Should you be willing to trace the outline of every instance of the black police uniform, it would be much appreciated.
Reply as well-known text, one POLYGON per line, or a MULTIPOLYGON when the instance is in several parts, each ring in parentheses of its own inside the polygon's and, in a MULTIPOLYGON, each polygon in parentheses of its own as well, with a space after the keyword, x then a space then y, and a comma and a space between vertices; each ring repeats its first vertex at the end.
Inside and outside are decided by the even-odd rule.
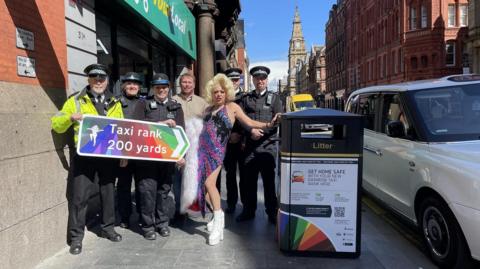
MULTIPOLYGON (((227 143, 226 151, 223 164, 226 172, 226 179, 227 199, 228 213, 232 213, 234 210, 238 201, 237 171, 237 165, 238 163, 240 179, 242 177, 243 169, 242 170, 243 161, 241 157, 242 153, 241 146, 242 148, 242 142, 240 141, 236 143, 227 143)), ((239 121, 236 121, 231 131, 233 133, 243 134, 243 129, 239 121)), ((240 87, 239 90, 235 95, 235 103, 240 105, 242 98, 244 94, 242 89, 240 87)), ((219 174, 219 178, 217 180, 217 187, 220 193, 220 182, 221 174, 219 174)))
MULTIPOLYGON (((263 137, 258 140, 252 140, 247 129, 244 157, 244 173, 240 180, 239 186, 241 198, 244 208, 242 215, 246 216, 253 217, 255 213, 257 204, 257 187, 258 173, 261 174, 263 182, 266 212, 273 222, 274 220, 278 206, 275 191, 275 154, 276 148, 274 138, 278 128, 271 128, 264 131, 263 137)), ((274 115, 282 112, 282 106, 281 101, 278 95, 270 91, 266 91, 258 96, 255 90, 244 95, 241 102, 241 105, 247 115, 252 119, 263 122, 270 122, 274 115)))
MULTIPOLYGON (((137 175, 139 180, 138 187, 140 194, 140 212, 142 224, 142 229, 145 233, 166 227, 168 226, 169 218, 166 211, 170 211, 166 202, 166 200, 171 189, 172 177, 175 167, 174 163, 168 162, 148 161, 144 161, 137 165, 138 171, 137 175)), ((184 115, 180 104, 173 100, 168 98, 166 102, 160 102, 151 97, 145 101, 145 121, 157 122, 172 119, 180 126, 184 127, 184 115)))
MULTIPOLYGON (((71 177, 67 183, 67 195, 69 212, 68 221, 68 234, 67 243, 81 243, 84 236, 84 229, 86 222, 87 207, 89 199, 95 192, 96 179, 98 176, 98 182, 101 200, 102 217, 100 226, 103 236, 111 238, 118 236, 114 230, 115 219, 114 190, 115 179, 116 177, 115 170, 119 165, 119 160, 108 158, 99 158, 83 156, 74 153, 71 163, 71 177)), ((91 92, 89 86, 86 86, 86 93, 93 103, 99 115, 104 116, 113 97, 111 93, 106 91, 101 95, 97 95, 91 92)))
MULTIPOLYGON (((126 228, 129 224, 129 220, 132 213, 132 207, 131 190, 132 180, 135 174, 135 196, 137 212, 140 212, 140 198, 138 190, 138 181, 136 178, 136 164, 142 161, 130 159, 126 167, 119 167, 117 175, 118 179, 117 186, 117 203, 121 221, 121 225, 126 228)), ((122 107, 124 118, 128 119, 143 120, 145 117, 145 100, 137 95, 138 96, 128 96, 124 93, 119 97, 122 107)))

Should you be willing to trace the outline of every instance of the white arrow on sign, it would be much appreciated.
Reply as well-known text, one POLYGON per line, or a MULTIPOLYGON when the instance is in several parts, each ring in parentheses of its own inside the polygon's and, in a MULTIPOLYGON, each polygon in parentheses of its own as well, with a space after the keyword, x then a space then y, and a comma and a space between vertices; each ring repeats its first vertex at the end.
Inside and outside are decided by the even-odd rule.
POLYGON ((177 159, 185 148, 186 144, 185 138, 182 134, 178 129, 174 129, 172 130, 175 135, 176 139, 177 137, 178 144, 171 156, 177 159))

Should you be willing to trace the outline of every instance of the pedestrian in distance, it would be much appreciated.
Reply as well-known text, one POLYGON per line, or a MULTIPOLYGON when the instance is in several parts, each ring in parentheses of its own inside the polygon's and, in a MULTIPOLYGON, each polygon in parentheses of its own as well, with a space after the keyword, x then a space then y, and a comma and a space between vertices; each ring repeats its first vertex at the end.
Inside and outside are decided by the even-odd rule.
MULTIPOLYGON (((254 218, 257 205, 257 188, 258 174, 261 174, 263 182, 265 206, 269 222, 275 224, 277 215, 278 205, 275 187, 275 165, 276 152, 275 137, 278 129, 273 127, 265 129, 247 128, 246 133, 247 134, 244 152, 244 173, 239 182, 241 200, 243 205, 243 212, 235 218, 239 222, 250 220, 254 218)), ((267 122, 275 115, 282 112, 282 104, 279 96, 267 89, 268 82, 269 68, 262 66, 256 66, 250 70, 255 88, 255 90, 246 94, 242 98, 241 105, 246 114, 252 119, 263 122, 267 122)))
POLYGON ((212 227, 208 239, 208 245, 216 245, 223 239, 224 219, 224 214, 221 208, 219 192, 216 187, 217 178, 222 166, 226 148, 233 125, 238 119, 245 126, 252 128, 267 129, 273 127, 279 115, 275 115, 269 122, 261 122, 250 119, 234 101, 234 89, 232 81, 223 74, 218 74, 206 84, 206 101, 210 104, 204 112, 203 121, 203 128, 199 138, 199 145, 197 155, 198 162, 197 177, 198 188, 197 197, 203 217, 205 216, 207 199, 213 210, 213 219, 211 223, 212 227))
MULTIPOLYGON (((118 160, 107 158, 101 158, 80 156, 74 151, 70 167, 70 176, 67 183, 68 216, 67 237, 67 242, 70 246, 70 253, 76 255, 81 253, 85 226, 88 200, 92 196, 95 184, 99 184, 101 207, 101 226, 100 236, 108 239, 113 242, 119 242, 123 237, 114 230, 115 221, 114 188, 116 176, 115 172, 119 166, 118 160), (95 180, 98 175, 98 181, 95 180)), ((123 112, 121 102, 106 90, 108 82, 107 67, 100 64, 91 64, 85 68, 84 72, 88 77, 88 86, 68 98, 59 112, 52 117, 52 129, 58 133, 65 133, 73 124, 75 145, 78 139, 79 122, 83 119, 83 115, 98 115, 116 118, 123 118, 123 112)))
MULTIPOLYGON (((130 228, 130 217, 132 213, 132 207, 131 190, 132 180, 135 176, 135 197, 137 212, 138 214, 140 211, 140 200, 137 181, 135 174, 136 168, 136 163, 141 162, 140 160, 129 160, 126 165, 124 160, 121 160, 122 166, 118 169, 117 178, 118 176, 117 187, 117 202, 120 219, 120 227, 125 228, 130 228)), ((125 119, 143 120, 144 114, 145 100, 139 97, 139 92, 143 81, 138 73, 128 72, 121 79, 121 89, 122 93, 119 97, 124 115, 125 119)))
MULTIPOLYGON (((173 199, 169 197, 175 165, 182 167, 185 159, 181 159, 177 164, 169 162, 147 161, 143 161, 137 164, 138 172, 138 189, 140 193, 140 205, 141 227, 145 240, 156 240, 156 230, 163 237, 170 236, 169 221, 173 215, 168 212, 174 212, 174 203, 173 199)), ((144 119, 146 121, 163 123, 171 127, 178 125, 184 127, 184 116, 182 106, 177 102, 169 97, 169 87, 170 83, 167 75, 159 73, 152 78, 151 84, 151 88, 153 95, 146 100, 144 110, 145 114, 144 119)))

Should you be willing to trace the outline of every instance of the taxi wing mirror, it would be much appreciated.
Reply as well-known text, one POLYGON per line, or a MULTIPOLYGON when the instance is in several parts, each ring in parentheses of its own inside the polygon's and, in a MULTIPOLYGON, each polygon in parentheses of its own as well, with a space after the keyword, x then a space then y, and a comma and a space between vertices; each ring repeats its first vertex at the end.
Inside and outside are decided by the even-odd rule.
POLYGON ((388 136, 393 137, 405 137, 406 135, 405 127, 403 123, 400 121, 392 121, 388 123, 386 127, 386 132, 388 136))

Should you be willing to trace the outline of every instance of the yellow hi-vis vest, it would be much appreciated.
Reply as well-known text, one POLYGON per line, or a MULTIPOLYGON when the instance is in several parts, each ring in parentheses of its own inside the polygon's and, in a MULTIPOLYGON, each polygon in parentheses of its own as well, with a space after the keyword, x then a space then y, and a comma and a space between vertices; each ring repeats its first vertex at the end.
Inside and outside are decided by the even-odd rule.
MULTIPOLYGON (((67 99, 62 108, 58 113, 51 118, 52 128, 55 132, 59 133, 63 133, 67 131, 69 127, 73 124, 74 128, 74 137, 75 145, 77 144, 78 138, 79 122, 74 121, 73 123, 71 120, 71 115, 75 113, 80 113, 86 115, 99 115, 93 103, 90 98, 86 93, 87 88, 84 88, 83 90, 75 94, 67 99)), ((111 97, 108 101, 107 111, 106 116, 116 118, 123 118, 123 112, 121 103, 119 99, 115 97, 111 97)))

